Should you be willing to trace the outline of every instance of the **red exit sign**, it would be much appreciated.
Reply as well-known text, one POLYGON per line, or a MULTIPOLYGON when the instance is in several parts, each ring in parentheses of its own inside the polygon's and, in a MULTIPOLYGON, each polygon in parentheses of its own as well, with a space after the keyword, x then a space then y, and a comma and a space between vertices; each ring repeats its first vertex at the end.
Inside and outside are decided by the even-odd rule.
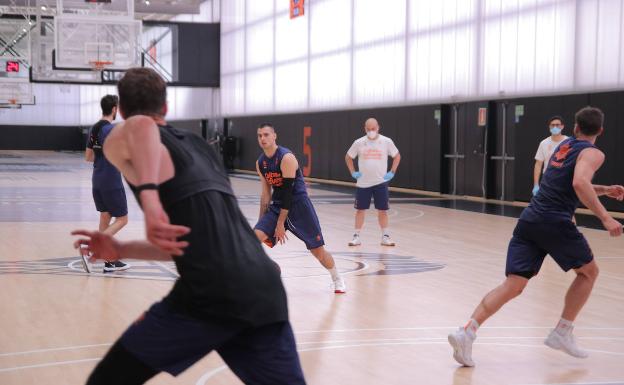
POLYGON ((6 64, 6 72, 19 72, 20 70, 20 63, 16 61, 7 61, 6 64))

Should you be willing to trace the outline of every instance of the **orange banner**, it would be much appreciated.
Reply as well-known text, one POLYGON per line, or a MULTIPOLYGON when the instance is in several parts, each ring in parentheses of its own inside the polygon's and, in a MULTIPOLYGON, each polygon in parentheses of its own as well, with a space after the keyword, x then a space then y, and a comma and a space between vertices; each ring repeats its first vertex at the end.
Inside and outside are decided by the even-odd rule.
POLYGON ((292 19, 304 15, 304 0, 290 0, 290 18, 292 19))

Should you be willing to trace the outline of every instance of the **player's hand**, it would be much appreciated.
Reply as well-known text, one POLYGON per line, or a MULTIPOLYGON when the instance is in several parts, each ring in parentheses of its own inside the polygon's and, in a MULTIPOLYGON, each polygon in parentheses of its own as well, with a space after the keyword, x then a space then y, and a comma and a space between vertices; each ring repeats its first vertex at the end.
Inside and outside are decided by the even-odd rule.
POLYGON ((287 240, 288 238, 286 234, 286 230, 284 224, 278 222, 275 229, 275 233, 274 235, 276 239, 280 244, 284 244, 287 240))
POLYGON ((537 194, 539 191, 539 185, 534 185, 533 189, 532 190, 532 194, 533 196, 537 195, 537 194))
POLYGON ((386 173, 383 178, 386 182, 391 180, 395 175, 395 173, 391 171, 390 171, 386 173))
POLYGON ((188 234, 191 229, 185 226, 175 225, 170 224, 168 216, 162 207, 157 191, 141 191, 141 202, 145 217, 146 235, 148 241, 168 253, 175 256, 183 255, 183 250, 189 243, 182 241, 178 241, 178 237, 188 234))
POLYGON ((612 237, 616 237, 622 235, 623 229, 623 224, 611 217, 609 217, 609 218, 603 221, 603 225, 608 232, 609 232, 612 237))
POLYGON ((87 237, 79 239, 74 242, 74 248, 79 249, 82 255, 89 255, 89 260, 94 260, 101 259, 109 261, 114 261, 121 258, 121 244, 110 235, 97 231, 77 230, 73 230, 70 235, 75 235, 87 237))
POLYGON ((606 195, 609 197, 617 200, 620 201, 624 200, 624 186, 618 185, 611 185, 613 186, 608 186, 606 190, 606 195))
POLYGON ((358 171, 354 171, 351 175, 354 179, 358 180, 362 175, 362 173, 358 171))

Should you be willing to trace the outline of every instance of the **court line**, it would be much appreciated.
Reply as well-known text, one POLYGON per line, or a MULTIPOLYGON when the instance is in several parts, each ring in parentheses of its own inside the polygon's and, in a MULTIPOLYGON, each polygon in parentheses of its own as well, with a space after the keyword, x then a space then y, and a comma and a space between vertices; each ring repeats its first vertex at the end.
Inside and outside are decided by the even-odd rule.
POLYGON ((102 357, 98 357, 96 358, 91 358, 76 360, 51 362, 47 363, 30 365, 13 367, 5 368, 0 368, 0 372, 6 372, 20 370, 36 368, 55 366, 67 365, 86 362, 98 361, 102 359, 102 357))
MULTIPOLYGON (((298 352, 304 352, 320 350, 329 350, 353 347, 376 346, 413 345, 436 344, 446 344, 445 338, 436 338, 397 339, 364 340, 360 341, 337 341, 333 343, 342 343, 345 342, 350 344, 344 345, 333 345, 309 348, 298 349, 298 352), (353 342, 359 342, 354 344, 353 342)), ((50 362, 46 363, 4 368, 0 368, 0 373, 5 372, 28 369, 55 366, 68 365, 78 363, 97 361, 103 357, 90 358, 75 360, 50 362)), ((531 347, 540 347, 548 348, 544 345, 535 345, 485 342, 475 342, 476 345, 510 346, 531 347)), ((202 385, 213 376, 228 367, 224 366, 213 370, 200 377, 197 384, 202 385)), ((586 349, 590 352, 624 356, 624 353, 592 349, 586 349)), ((539 337, 484 337, 490 339, 498 339, 502 338, 519 339, 530 339, 539 337)), ((323 341, 321 342, 313 342, 317 344, 332 343, 329 341, 323 341)), ((311 344, 312 342, 306 343, 311 344)))
POLYGON ((178 277, 180 276, 178 272, 170 268, 163 263, 161 262, 156 262, 152 261, 155 265, 159 266, 172 274, 178 277))
MULTIPOLYGON (((302 349, 298 349, 298 353, 321 350, 331 350, 356 347, 385 346, 418 345, 425 345, 429 344, 433 345, 448 344, 447 340, 438 342, 434 341, 428 341, 406 342, 396 341, 398 342, 367 343, 357 344, 335 345, 302 349)), ((212 370, 201 376, 196 383, 196 385, 206 385, 206 382, 217 374, 228 368, 226 365, 222 366, 212 370)), ((483 343, 475 342, 475 345, 507 346, 521 347, 542 348, 552 349, 542 344, 538 345, 522 344, 494 343, 483 343)), ((592 350, 587 350, 591 352, 609 353, 619 355, 624 355, 624 353, 620 353, 592 350)), ((582 383, 577 385, 587 385, 582 383)), ((553 384, 543 384, 546 385, 555 385, 553 384)))
MULTIPOLYGON (((300 331, 294 333, 296 334, 310 334, 317 333, 340 332, 338 333, 347 332, 378 331, 390 331, 413 330, 455 330, 459 326, 453 326, 418 327, 405 327, 383 328, 372 328, 350 329, 336 329, 314 330, 300 331)), ((480 330, 495 329, 552 329, 552 326, 484 326, 479 328, 480 330)), ((575 330, 624 330, 624 327, 583 327, 575 326, 575 330)))
MULTIPOLYGON (((442 326, 440 327, 417 327, 395 328, 379 328, 357 329, 334 329, 320 330, 294 331, 294 335, 335 332, 339 333, 346 332, 379 331, 398 331, 421 330, 425 331, 430 330, 455 330, 457 326, 448 327, 442 326)), ((24 351, 4 353, 0 353, 0 357, 22 355, 46 352, 50 352, 77 349, 82 349, 94 347, 111 346, 113 343, 104 343, 98 344, 81 345, 39 349, 24 351)), ((552 329, 552 327, 532 326, 482 326, 479 330, 498 329, 552 329)), ((575 330, 624 330, 624 328, 614 327, 575 327, 575 330)), ((512 336, 506 337, 479 337, 479 339, 502 338, 544 338, 542 337, 516 337, 512 336)), ((578 337, 582 339, 618 339, 621 337, 578 337)), ((328 341, 320 341, 314 343, 328 343, 328 341)), ((441 337, 428 337, 431 338, 443 338, 441 337)))
POLYGON ((614 381, 598 382, 583 382, 569 383, 571 382, 563 383, 553 383, 521 384, 517 384, 520 385, 624 385, 624 380, 612 380, 614 381))

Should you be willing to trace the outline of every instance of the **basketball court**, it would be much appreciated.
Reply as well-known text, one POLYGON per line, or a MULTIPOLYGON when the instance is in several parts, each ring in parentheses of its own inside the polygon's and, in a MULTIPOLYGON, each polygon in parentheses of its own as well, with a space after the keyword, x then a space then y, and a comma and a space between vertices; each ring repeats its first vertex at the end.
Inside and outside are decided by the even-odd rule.
MULTIPOLYGON (((504 280, 507 247, 520 213, 530 202, 535 150, 547 133, 546 118, 561 114, 567 120, 566 134, 572 135, 574 111, 591 104, 604 108, 608 130, 600 143, 610 161, 597 176, 601 184, 622 184, 624 108, 624 1, 546 0, 542 1, 448 0, 440 3, 414 0, 369 1, 349 0, 0 0, 0 385, 82 385, 118 337, 154 303, 168 294, 179 275, 174 262, 127 260, 130 270, 104 273, 101 261, 87 274, 69 232, 78 229, 96 229, 99 216, 92 197, 93 164, 85 162, 85 137, 100 115, 100 97, 117 93, 115 85, 130 67, 149 67, 168 84, 168 122, 194 132, 221 153, 239 204, 251 227, 257 222, 262 187, 253 166, 260 152, 255 132, 262 121, 275 123, 280 144, 289 145, 298 160, 327 245, 347 286, 347 294, 335 294, 329 274, 292 233, 286 244, 264 249, 280 268, 301 363, 308 385, 624 385, 624 240, 611 238, 586 208, 576 212, 578 227, 590 244, 601 272, 589 300, 573 325, 578 344, 591 354, 588 359, 577 359, 543 345, 544 339, 557 324, 574 271, 564 273, 550 257, 524 291, 481 327, 473 351, 476 367, 462 367, 454 360, 447 336, 465 323, 483 296, 504 280), (359 246, 348 246, 353 236, 355 183, 343 161, 349 143, 365 134, 361 127, 370 116, 379 118, 383 134, 394 139, 403 159, 390 186, 389 228, 396 247, 382 246, 375 210, 368 211, 359 246)), ((214 351, 175 378, 162 372, 147 384, 226 385, 243 384, 214 351)), ((144 216, 126 183, 129 223, 115 236, 120 240, 145 239, 144 216)), ((623 223, 624 204, 611 202, 609 213, 623 223)))
MULTIPOLYGON (((624 260, 619 242, 610 240, 604 231, 588 228, 581 229, 592 245, 602 271, 598 283, 576 326, 579 343, 591 351, 590 359, 578 360, 543 346, 542 341, 560 315, 562 299, 574 273, 563 274, 550 259, 522 296, 511 303, 482 328, 474 349, 475 368, 461 368, 455 363, 445 336, 465 320, 483 294, 502 280, 507 242, 515 224, 515 218, 447 206, 462 206, 462 199, 393 193, 390 215, 397 246, 392 248, 379 246, 379 235, 373 215, 367 218, 361 247, 348 247, 352 222, 352 195, 342 186, 313 183, 308 187, 323 227, 326 242, 346 280, 349 292, 344 295, 333 295, 328 276, 296 237, 268 252, 280 265, 303 368, 309 384, 623 384, 624 334, 623 317, 624 260)), ((90 166, 84 163, 80 154, 6 151, 0 152, 1 253, 0 278, 2 289, 0 380, 2 384, 38 384, 42 381, 67 384, 80 384, 122 331, 156 300, 167 294, 177 274, 172 263, 129 261, 134 267, 126 272, 85 274, 68 232, 77 228, 91 228, 98 218, 91 205, 90 166)), ((214 352, 177 378, 162 373, 149 384, 240 384, 214 352)), ((243 211, 252 225, 257 220, 259 183, 254 175, 234 174, 231 179, 243 211)), ((133 197, 129 197, 130 224, 118 235, 123 240, 143 237, 143 219, 133 197)))

